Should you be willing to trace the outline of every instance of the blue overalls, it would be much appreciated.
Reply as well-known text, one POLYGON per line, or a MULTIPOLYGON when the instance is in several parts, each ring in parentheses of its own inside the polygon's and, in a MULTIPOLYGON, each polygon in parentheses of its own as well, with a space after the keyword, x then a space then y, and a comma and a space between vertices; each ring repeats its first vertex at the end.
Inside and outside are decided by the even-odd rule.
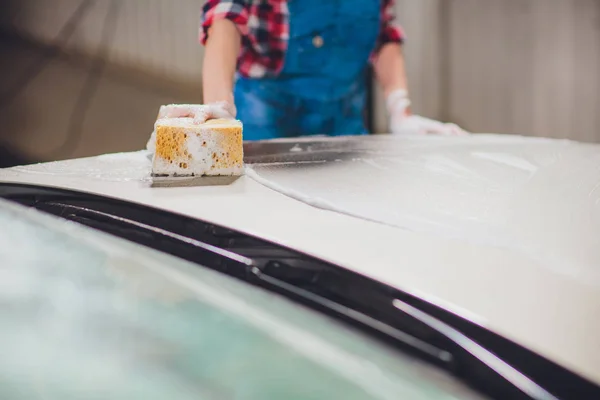
POLYGON ((282 71, 276 78, 264 78, 260 79, 237 77, 234 94, 239 119, 244 123, 244 140, 256 140, 325 134, 333 136, 366 134, 363 112, 365 106, 366 90, 365 73, 369 57, 375 46, 380 24, 380 0, 288 0, 289 14, 289 40, 282 71))

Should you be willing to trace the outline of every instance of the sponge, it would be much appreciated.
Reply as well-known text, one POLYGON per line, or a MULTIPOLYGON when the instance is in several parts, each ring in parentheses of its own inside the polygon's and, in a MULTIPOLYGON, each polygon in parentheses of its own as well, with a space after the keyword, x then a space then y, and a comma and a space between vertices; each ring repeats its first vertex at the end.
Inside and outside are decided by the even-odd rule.
POLYGON ((242 133, 243 127, 241 121, 230 119, 215 119, 209 120, 202 124, 194 124, 193 118, 163 118, 157 120, 155 124, 156 139, 152 170, 153 176, 229 176, 242 175, 244 170, 243 163, 243 146, 242 133))

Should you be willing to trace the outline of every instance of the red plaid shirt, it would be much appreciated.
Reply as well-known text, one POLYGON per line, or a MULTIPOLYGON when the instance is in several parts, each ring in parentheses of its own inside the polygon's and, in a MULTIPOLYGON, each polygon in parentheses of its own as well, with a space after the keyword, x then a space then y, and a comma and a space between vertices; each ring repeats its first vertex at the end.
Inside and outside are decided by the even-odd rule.
MULTIPOLYGON (((239 56, 237 69, 242 76, 256 78, 274 76, 282 69, 289 36, 287 0, 207 0, 203 8, 203 12, 200 36, 201 43, 205 44, 207 39, 209 27, 216 21, 222 19, 229 19, 236 25, 242 36, 242 49, 239 56)), ((394 0, 382 0, 381 11, 381 28, 375 47, 374 55, 386 43, 393 42, 402 43, 404 34, 401 28, 393 24, 394 16, 393 10, 394 0)))

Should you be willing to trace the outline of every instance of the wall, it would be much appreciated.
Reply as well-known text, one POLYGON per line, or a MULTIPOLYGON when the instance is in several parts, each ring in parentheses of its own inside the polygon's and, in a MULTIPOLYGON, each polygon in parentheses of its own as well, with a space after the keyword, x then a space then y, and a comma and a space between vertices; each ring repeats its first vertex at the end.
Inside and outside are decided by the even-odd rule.
MULTIPOLYGON (((186 84, 200 82, 202 49, 198 42, 198 25, 204 0, 178 0, 174 2, 166 0, 116 0, 119 7, 115 39, 110 52, 110 62, 164 79, 186 84)), ((14 5, 11 18, 5 18, 0 21, 4 28, 12 29, 26 36, 45 43, 52 43, 65 23, 83 0, 13 0, 14 5)), ((97 51, 107 11, 110 4, 110 0, 95 0, 94 5, 81 21, 77 30, 67 45, 67 51, 89 54, 93 54, 97 51)))
MULTIPOLYGON (((397 13, 409 36, 406 47, 407 65, 415 111, 426 116, 455 121, 472 131, 513 133, 600 142, 600 0, 397 0, 397 13)), ((197 27, 202 0, 179 0, 175 2, 163 0, 119 0, 121 5, 116 44, 111 57, 111 61, 186 85, 199 85, 202 50, 197 43, 197 27)), ((19 30, 43 41, 51 40, 79 0, 21 0, 17 17, 11 21, 19 30)), ((89 52, 95 50, 108 0, 99 2, 69 45, 71 49, 89 52)), ((386 119, 381 97, 377 101, 377 129, 385 132, 386 119)))
POLYGON ((449 20, 447 37, 450 49, 449 71, 446 78, 449 84, 448 115, 475 131, 493 131, 517 133, 600 142, 600 2, 596 0, 515 0, 492 1, 470 0, 445 0, 444 9, 449 20))
MULTIPOLYGON (((0 64, 0 121, 3 127, 0 133, 0 148, 5 147, 30 162, 89 156, 111 152, 137 150, 145 147, 160 105, 177 102, 194 103, 201 101, 201 87, 200 74, 202 50, 197 41, 199 19, 202 1, 176 0, 177 8, 168 0, 117 0, 119 5, 114 44, 110 49, 110 67, 103 73, 89 102, 86 86, 90 80, 90 63, 88 58, 77 55, 96 55, 108 8, 112 0, 96 0, 79 25, 59 57, 48 58, 42 47, 0 35, 0 59, 8 61, 0 64), (41 65, 40 73, 23 85, 21 77, 30 76, 34 65, 41 65), (19 88, 15 97, 11 95, 15 87, 19 88), (81 104, 85 104, 85 111, 77 106, 81 104)), ((42 43, 52 44, 82 0, 1 0, 0 5, 0 29, 18 34, 42 43)))

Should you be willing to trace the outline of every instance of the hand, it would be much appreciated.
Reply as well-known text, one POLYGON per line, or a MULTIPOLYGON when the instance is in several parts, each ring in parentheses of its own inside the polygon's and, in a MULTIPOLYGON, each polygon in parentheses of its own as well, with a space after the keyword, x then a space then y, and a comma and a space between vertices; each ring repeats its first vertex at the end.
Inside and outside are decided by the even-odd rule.
POLYGON ((236 106, 231 102, 221 101, 213 103, 201 105, 171 105, 161 106, 159 112, 158 119, 167 118, 193 118, 195 124, 201 124, 211 119, 234 119, 236 115, 236 106))
POLYGON ((407 135, 417 135, 434 134, 446 136, 461 136, 469 134, 454 123, 445 123, 415 115, 409 115, 398 118, 392 117, 390 128, 392 134, 407 135))
POLYGON ((390 116, 390 130, 392 134, 409 135, 435 134, 449 136, 467 135, 467 133, 455 124, 449 123, 444 123, 416 115, 411 115, 408 110, 410 103, 405 90, 396 90, 389 95, 387 99, 387 105, 390 116))

